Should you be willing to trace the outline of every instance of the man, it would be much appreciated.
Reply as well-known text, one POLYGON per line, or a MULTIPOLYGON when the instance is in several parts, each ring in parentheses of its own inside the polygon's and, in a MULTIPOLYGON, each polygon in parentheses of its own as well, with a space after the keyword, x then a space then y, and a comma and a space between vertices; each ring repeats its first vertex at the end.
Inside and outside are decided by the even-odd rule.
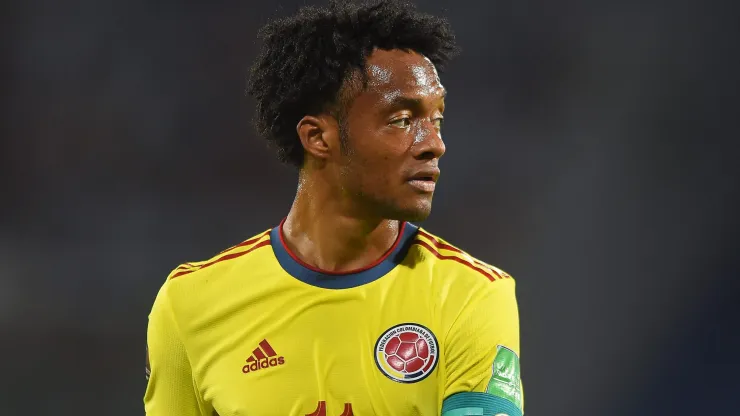
POLYGON ((299 168, 299 187, 292 207, 282 223, 201 263, 184 263, 172 272, 158 294, 149 317, 147 367, 150 376, 144 400, 148 416, 289 415, 300 416, 521 415, 523 406, 519 370, 518 314, 512 278, 504 272, 478 260, 409 222, 427 218, 439 173, 438 161, 446 150, 441 137, 445 93, 434 66, 443 65, 456 50, 448 22, 419 12, 406 2, 378 1, 360 5, 332 2, 328 8, 305 7, 294 16, 268 24, 263 30, 264 47, 251 73, 249 91, 257 100, 257 129, 277 147, 281 159, 299 168))

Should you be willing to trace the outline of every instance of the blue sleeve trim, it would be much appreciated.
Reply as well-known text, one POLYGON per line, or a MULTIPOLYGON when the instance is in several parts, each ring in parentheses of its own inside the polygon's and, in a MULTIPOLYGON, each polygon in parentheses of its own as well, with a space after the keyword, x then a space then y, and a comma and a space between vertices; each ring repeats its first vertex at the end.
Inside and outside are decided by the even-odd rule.
POLYGON ((485 393, 473 392, 462 392, 450 396, 444 400, 442 408, 442 416, 495 416, 499 415, 514 416, 522 416, 522 412, 510 401, 502 398, 485 393))

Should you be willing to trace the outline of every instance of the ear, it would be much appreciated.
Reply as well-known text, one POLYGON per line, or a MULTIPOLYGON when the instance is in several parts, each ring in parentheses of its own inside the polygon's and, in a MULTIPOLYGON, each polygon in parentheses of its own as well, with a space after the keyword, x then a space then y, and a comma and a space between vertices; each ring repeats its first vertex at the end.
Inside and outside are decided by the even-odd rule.
POLYGON ((313 116, 307 115, 300 120, 296 128, 300 140, 305 151, 315 158, 324 160, 330 158, 333 152, 339 150, 339 131, 338 124, 333 117, 326 115, 313 116))

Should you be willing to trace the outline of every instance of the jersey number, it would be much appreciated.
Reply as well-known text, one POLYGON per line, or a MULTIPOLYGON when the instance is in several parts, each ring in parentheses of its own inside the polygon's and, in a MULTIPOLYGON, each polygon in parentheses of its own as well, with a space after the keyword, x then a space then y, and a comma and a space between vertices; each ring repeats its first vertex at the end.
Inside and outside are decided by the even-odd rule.
MULTIPOLYGON (((304 416, 327 416, 326 409, 326 401, 319 401, 317 409, 313 413, 308 414, 304 416)), ((339 416, 354 416, 352 409, 351 403, 345 403, 343 413, 339 416)))

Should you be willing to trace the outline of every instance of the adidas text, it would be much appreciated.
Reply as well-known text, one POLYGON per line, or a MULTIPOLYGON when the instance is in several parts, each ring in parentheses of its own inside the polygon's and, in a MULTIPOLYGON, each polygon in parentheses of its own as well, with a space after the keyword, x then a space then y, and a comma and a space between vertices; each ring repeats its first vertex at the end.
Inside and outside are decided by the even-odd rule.
POLYGON ((285 359, 281 356, 279 357, 267 358, 257 361, 255 361, 250 364, 245 365, 242 369, 243 373, 248 373, 262 369, 273 367, 285 364, 285 359))

